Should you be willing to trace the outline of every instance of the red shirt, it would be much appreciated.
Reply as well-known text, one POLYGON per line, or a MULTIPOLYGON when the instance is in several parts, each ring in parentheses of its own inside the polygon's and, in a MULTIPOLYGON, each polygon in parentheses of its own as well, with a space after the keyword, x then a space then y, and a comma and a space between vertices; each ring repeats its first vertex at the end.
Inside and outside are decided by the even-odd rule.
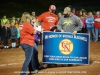
POLYGON ((19 26, 20 30, 20 44, 27 44, 31 46, 34 46, 34 33, 33 35, 34 29, 30 23, 26 22, 23 23, 23 24, 19 26))
POLYGON ((94 18, 94 24, 95 28, 100 28, 100 16, 97 17, 96 15, 94 18))
POLYGON ((45 12, 39 16, 38 19, 38 20, 42 22, 42 28, 46 31, 50 31, 50 27, 55 26, 53 25, 57 25, 58 21, 58 18, 56 14, 50 14, 50 12, 45 12))

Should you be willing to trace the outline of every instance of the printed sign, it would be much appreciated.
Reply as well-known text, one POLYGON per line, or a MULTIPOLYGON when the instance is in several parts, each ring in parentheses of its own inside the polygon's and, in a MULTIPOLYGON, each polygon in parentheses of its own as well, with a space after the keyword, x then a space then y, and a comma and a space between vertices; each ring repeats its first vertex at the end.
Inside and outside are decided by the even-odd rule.
POLYGON ((89 45, 90 47, 89 42, 89 35, 84 33, 78 33, 74 36, 72 33, 62 32, 64 33, 60 32, 43 32, 43 55, 42 60, 43 58, 43 63, 59 64, 89 64, 89 45))

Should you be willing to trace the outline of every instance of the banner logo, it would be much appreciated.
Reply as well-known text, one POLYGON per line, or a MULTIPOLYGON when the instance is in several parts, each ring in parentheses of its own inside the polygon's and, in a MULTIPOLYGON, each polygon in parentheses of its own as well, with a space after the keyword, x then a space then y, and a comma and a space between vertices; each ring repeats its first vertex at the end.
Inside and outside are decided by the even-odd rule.
POLYGON ((70 54, 73 50, 73 45, 72 41, 68 39, 65 39, 61 41, 59 45, 59 49, 61 53, 66 55, 70 54))

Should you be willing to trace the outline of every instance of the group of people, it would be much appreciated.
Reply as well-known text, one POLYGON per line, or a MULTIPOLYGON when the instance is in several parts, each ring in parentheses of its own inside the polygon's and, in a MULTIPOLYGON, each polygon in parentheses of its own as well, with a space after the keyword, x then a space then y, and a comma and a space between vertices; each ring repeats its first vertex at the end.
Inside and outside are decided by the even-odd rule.
MULTIPOLYGON (((16 40, 18 40, 18 44, 20 47, 20 34, 19 30, 20 32, 19 27, 19 23, 20 19, 19 18, 15 19, 15 17, 11 17, 13 18, 10 20, 7 19, 5 15, 2 20, 1 18, 0 27, 0 45, 3 43, 5 49, 9 49, 9 43, 11 42, 11 44, 12 48, 16 48, 16 40), (9 41, 9 40, 10 40, 10 41, 9 41)), ((1 50, 1 46, 0 48, 1 50)))
MULTIPOLYGON (((10 45, 11 43, 11 47, 14 48, 18 47, 21 48, 20 43, 20 30, 19 26, 21 22, 21 19, 19 18, 12 17, 11 19, 7 19, 6 16, 7 15, 3 16, 3 17, 0 22, 0 50, 3 48, 7 50, 10 49, 10 45), (5 47, 2 47, 2 43, 3 45, 5 47)), ((39 44, 41 45, 42 43, 40 39, 42 39, 41 36, 42 38, 41 33, 41 28, 40 24, 38 25, 36 25, 36 18, 38 17, 35 16, 35 12, 32 12, 31 18, 32 20, 31 21, 31 25, 34 26, 35 25, 38 32, 37 33, 35 36, 35 41, 36 45, 40 45, 39 44), (39 42, 40 40, 40 44, 39 42)))
POLYGON ((90 41, 98 42, 99 40, 100 35, 99 37, 100 33, 100 12, 99 11, 97 12, 96 13, 94 16, 92 12, 88 12, 86 16, 85 15, 85 19, 84 16, 80 16, 80 18, 83 24, 82 29, 82 33, 86 33, 86 29, 87 31, 90 35, 90 41))
MULTIPOLYGON (((25 53, 25 60, 22 67, 21 74, 19 75, 27 75, 27 68, 29 71, 29 73, 34 73, 38 72, 38 69, 42 67, 41 66, 39 63, 38 56, 38 40, 39 42, 41 38, 40 37, 42 35, 43 31, 53 31, 66 32, 70 32, 74 35, 76 35, 78 33, 89 33, 90 35, 90 41, 94 40, 96 43, 99 39, 98 40, 98 36, 100 33, 100 14, 98 11, 95 16, 94 14, 93 16, 92 12, 89 12, 87 15, 86 13, 83 9, 78 12, 77 13, 79 14, 76 14, 75 9, 73 10, 72 11, 70 7, 65 7, 63 13, 62 15, 62 13, 58 13, 58 15, 55 14, 56 8, 56 6, 54 5, 50 5, 49 10, 49 11, 42 13, 40 16, 36 17, 35 16, 35 11, 34 13, 33 11, 31 16, 28 12, 25 12, 23 13, 18 27, 20 30, 19 29, 20 35, 20 45, 24 51, 25 53), (38 33, 39 39, 37 40, 38 37, 36 36, 38 33)), ((12 38, 12 43, 13 45, 11 46, 15 47, 15 41, 13 37, 17 35, 18 33, 17 29, 11 26, 15 26, 13 21, 11 21, 11 25, 9 29, 10 34, 8 34, 8 30, 4 35, 8 36, 9 35, 13 36, 9 38, 12 38), (11 32, 13 31, 14 33, 11 32)), ((7 26, 5 24, 5 30, 7 26)), ((45 63, 44 66, 46 65, 45 63)))

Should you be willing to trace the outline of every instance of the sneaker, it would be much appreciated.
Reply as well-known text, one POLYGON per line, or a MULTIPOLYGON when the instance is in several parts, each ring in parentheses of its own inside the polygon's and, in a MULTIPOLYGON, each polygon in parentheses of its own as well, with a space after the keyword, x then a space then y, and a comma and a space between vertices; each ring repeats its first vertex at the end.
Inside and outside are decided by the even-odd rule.
POLYGON ((38 70, 44 69, 43 68, 43 66, 41 64, 38 68, 38 70))
POLYGON ((57 64, 44 64, 43 67, 44 69, 47 68, 57 67, 57 64))
POLYGON ((48 64, 44 64, 43 67, 44 69, 48 67, 48 64))
POLYGON ((38 70, 35 70, 30 73, 38 73, 38 70))

